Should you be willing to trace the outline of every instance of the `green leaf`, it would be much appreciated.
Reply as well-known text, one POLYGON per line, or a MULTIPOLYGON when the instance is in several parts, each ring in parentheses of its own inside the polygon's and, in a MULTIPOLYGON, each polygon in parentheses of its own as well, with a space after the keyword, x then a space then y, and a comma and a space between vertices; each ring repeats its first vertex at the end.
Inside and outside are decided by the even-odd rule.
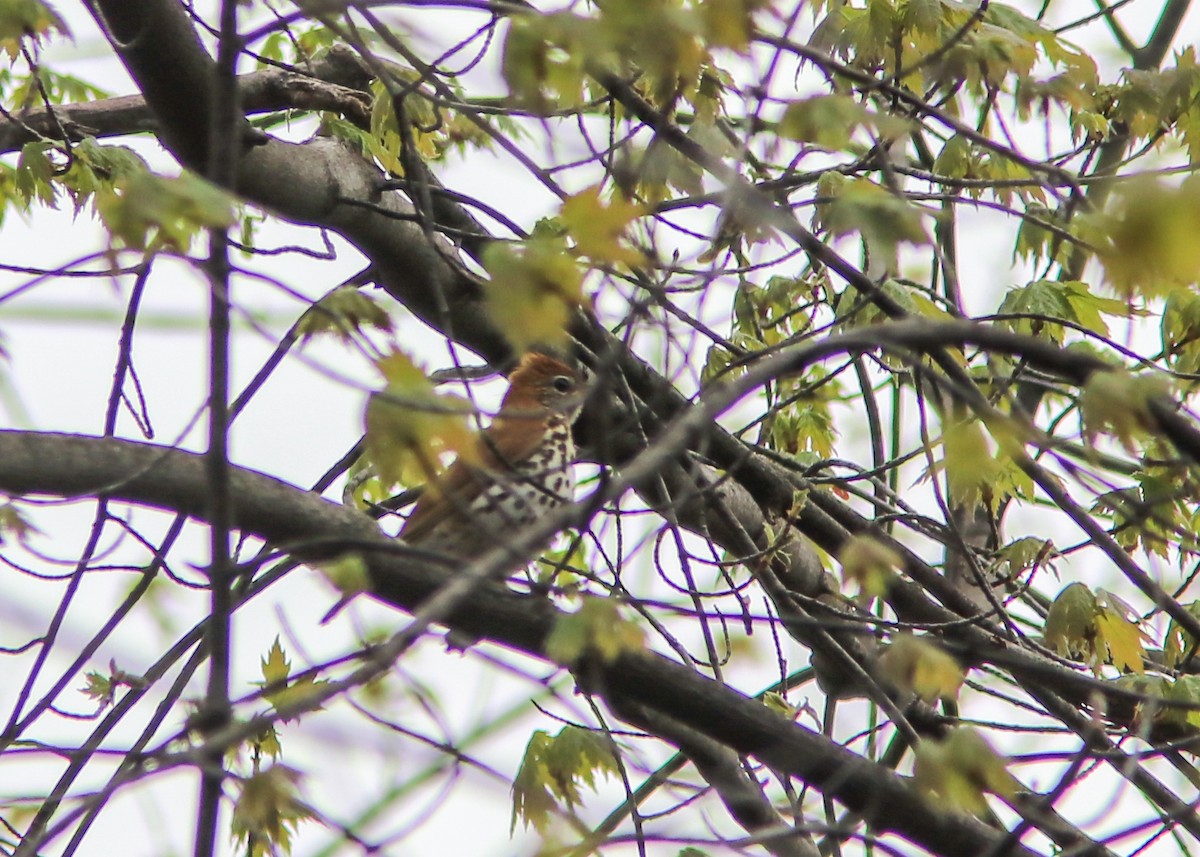
MULTIPOLYGON (((1197 642, 1188 631, 1171 619, 1164 642, 1164 660, 1167 667, 1173 669, 1188 660, 1195 657, 1197 650, 1197 642)), ((1200 620, 1200 601, 1193 601, 1183 607, 1189 614, 1200 620)))
POLYGON ((358 552, 349 552, 334 559, 311 563, 315 567, 345 596, 371 591, 372 587, 370 574, 364 556, 358 552))
MULTIPOLYGON (((878 307, 876 303, 853 286, 848 287, 837 296, 834 309, 839 329, 848 330, 878 323, 886 323, 891 320, 891 316, 878 307)), ((907 314, 921 314, 921 308, 915 299, 910 289, 896 280, 888 279, 878 288, 907 314)))
POLYGON ((1181 675, 1170 682, 1163 696, 1167 700, 1193 707, 1192 709, 1175 707, 1166 707, 1161 710, 1160 716, 1165 721, 1185 724, 1193 729, 1200 729, 1200 708, 1194 708, 1200 705, 1200 676, 1188 675, 1181 675))
POLYGON ((127 181, 136 175, 147 173, 147 164, 137 153, 125 146, 99 144, 94 138, 88 137, 74 146, 70 169, 58 179, 71 196, 77 214, 99 194, 112 192, 117 181, 127 181))
POLYGON ((551 777, 544 759, 553 740, 546 731, 536 730, 531 737, 513 784, 513 809, 510 832, 514 830, 518 819, 522 820, 526 827, 531 825, 541 833, 545 831, 552 811, 556 809, 557 804, 550 790, 551 777))
POLYGON ((1096 627, 1097 647, 1103 646, 1106 654, 1105 660, 1121 670, 1137 673, 1145 672, 1143 660, 1145 654, 1142 631, 1133 622, 1119 612, 1110 608, 1102 608, 1096 618, 1096 627))
POLYGON ((696 163, 671 146, 656 140, 638 157, 632 155, 629 172, 636 176, 638 193, 649 202, 658 202, 668 197, 668 187, 686 195, 699 195, 704 192, 703 171, 696 163))
POLYGON ((246 846, 249 857, 271 857, 277 853, 290 854, 292 836, 299 822, 312 816, 298 797, 299 771, 277 764, 242 780, 238 784, 239 794, 235 801, 231 821, 231 831, 235 839, 246 846))
POLYGON ((1189 290, 1176 290, 1169 295, 1164 305, 1161 323, 1162 345, 1171 368, 1182 373, 1200 373, 1200 294, 1189 290))
POLYGON ((642 0, 615 0, 600 4, 599 26, 586 29, 575 47, 591 55, 594 61, 616 69, 615 61, 622 61, 639 69, 642 75, 638 85, 653 105, 663 108, 674 99, 681 86, 695 82, 709 57, 701 38, 706 24, 703 10, 671 2, 646 2, 642 0))
POLYGON ((1029 74, 1038 58, 1038 42, 1045 31, 1027 19, 1031 27, 1022 26, 1016 29, 995 23, 998 19, 990 10, 984 21, 975 25, 967 35, 949 48, 942 56, 936 67, 937 78, 943 82, 956 80, 964 83, 970 92, 980 94, 988 87, 1000 88, 1009 75, 1025 76, 1029 74))
POLYGON ((1033 198, 1044 204, 1047 199, 1044 190, 1034 179, 1028 167, 1021 163, 1000 153, 988 152, 981 160, 978 167, 979 178, 994 183, 989 189, 992 196, 1005 205, 1011 205, 1014 194, 1028 203, 1033 198))
POLYGON ((513 98, 520 104, 532 110, 541 111, 574 107, 582 103, 586 60, 597 55, 601 33, 594 23, 567 13, 544 15, 522 15, 514 17, 505 39, 501 71, 513 98))
POLYGON ((1072 111, 1071 118, 1073 139, 1080 141, 1081 139, 1092 140, 1099 142, 1107 138, 1111 131, 1112 125, 1109 119, 1102 114, 1089 110, 1072 111))
POLYGON ((318 300, 306 311, 297 324, 296 332, 304 340, 321 333, 331 333, 346 341, 350 341, 354 334, 367 327, 390 333, 395 329, 391 318, 378 302, 355 286, 345 285, 336 288, 318 300))
POLYGON ((948 700, 956 699, 965 677, 962 668, 957 661, 928 638, 904 634, 898 636, 880 658, 880 668, 883 675, 898 689, 929 702, 939 699, 948 700))
POLYGON ((281 646, 278 635, 265 657, 261 661, 261 672, 265 685, 277 684, 281 685, 285 683, 290 673, 290 664, 281 646))
POLYGON ((103 89, 72 75, 60 73, 42 64, 35 73, 24 75, 13 75, 12 81, 16 84, 7 95, 10 110, 17 105, 26 108, 41 106, 46 103, 53 105, 95 101, 109 97, 109 93, 103 89))
POLYGON ((849 538, 842 547, 838 558, 841 565, 844 580, 857 583, 862 593, 870 597, 881 597, 886 594, 889 584, 903 564, 902 558, 897 551, 876 539, 866 535, 854 535, 849 538))
POLYGON ((574 241, 576 250, 596 262, 635 265, 647 261, 641 252, 625 243, 624 235, 629 225, 637 218, 645 214, 645 206, 626 201, 618 197, 605 202, 600 198, 601 186, 595 185, 566 198, 561 206, 560 221, 574 241))
POLYGON ((953 421, 944 427, 943 438, 944 457, 938 468, 945 468, 947 488, 953 503, 969 506, 984 502, 994 511, 1006 496, 1032 497, 1034 492, 1033 481, 1006 450, 1019 445, 1020 438, 1010 437, 1003 425, 992 426, 992 437, 997 442, 994 449, 981 422, 970 420, 953 421))
POLYGON ((86 685, 79 691, 98 702, 102 710, 112 704, 116 685, 110 677, 96 671, 90 671, 85 674, 86 685))
POLYGON ((1101 242, 1098 249, 1108 283, 1123 297, 1155 298, 1168 296, 1180 288, 1192 286, 1200 276, 1200 244, 1195 237, 1200 233, 1200 181, 1193 177, 1186 180, 1176 188, 1147 179, 1122 183, 1108 213, 1095 217, 1096 234, 1101 242))
POLYGON ((274 726, 269 726, 253 740, 253 745, 257 750, 273 759, 278 759, 282 754, 282 749, 277 730, 274 726))
MULTIPOLYGON (((321 113, 319 133, 342 141, 353 147, 363 156, 367 158, 377 158, 383 166, 383 159, 380 155, 379 150, 381 144, 378 138, 347 120, 329 113, 321 113)), ((390 155, 396 168, 400 167, 398 160, 395 156, 398 151, 390 155)))
POLYGON ((774 447, 785 451, 794 456, 810 451, 821 457, 828 458, 833 455, 833 443, 837 436, 832 416, 825 402, 810 400, 776 413, 771 424, 771 440, 774 447))
POLYGON ((931 799, 935 799, 940 807, 984 817, 989 813, 985 795, 989 793, 1010 799, 1017 790, 1017 782, 1007 770, 1006 762, 980 733, 969 727, 953 729, 943 741, 923 740, 915 750, 913 784, 931 799))
POLYGON ((1108 333, 1108 325, 1103 319, 1102 315, 1128 316, 1136 313, 1127 302, 1099 296, 1093 293, 1086 283, 1078 281, 1064 281, 1063 286, 1068 301, 1078 323, 1088 330, 1106 337, 1108 333))
POLYGON ((619 775, 619 770, 610 738, 601 732, 567 725, 559 733, 548 748, 544 758, 554 780, 552 791, 569 806, 580 804, 579 785, 595 790, 598 775, 619 775))
POLYGON ((869 247, 893 248, 900 243, 919 245, 930 243, 922 221, 920 211, 906 200, 865 179, 851 179, 840 183, 836 188, 827 185, 823 190, 830 191, 832 197, 817 206, 824 226, 833 234, 839 236, 860 232, 869 247))
POLYGON ((1193 106, 1182 114, 1175 123, 1174 130, 1183 143, 1187 150, 1189 164, 1194 166, 1200 162, 1200 107, 1193 106))
POLYGON ((57 169, 48 156, 54 147, 47 141, 34 141, 25 144, 21 150, 15 173, 15 189, 27 209, 33 200, 50 207, 55 207, 56 187, 53 181, 57 169))
POLYGON ((941 23, 944 8, 941 0, 904 0, 899 5, 900 19, 905 30, 926 31, 935 31, 941 23))
POLYGON ((470 462, 477 453, 474 434, 466 419, 472 411, 470 405, 459 397, 438 394, 424 372, 403 352, 395 350, 375 362, 386 383, 385 389, 370 395, 365 414, 367 456, 384 484, 388 486, 427 483, 436 491, 436 478, 441 469, 441 455, 454 452, 459 459, 470 462))
POLYGON ((601 733, 574 726, 566 726, 554 737, 541 730, 535 731, 530 739, 513 785, 513 809, 511 829, 515 830, 518 819, 542 833, 546 832, 551 813, 561 804, 569 808, 582 804, 580 789, 583 785, 594 791, 598 775, 617 775, 619 770, 610 739, 601 733))
POLYGON ((752 15, 758 9, 768 5, 767 0, 700 0, 697 4, 705 35, 710 46, 723 47, 743 53, 748 49, 753 26, 752 15))
POLYGON ((719 378, 726 378, 729 371, 728 379, 734 378, 746 371, 746 367, 742 365, 732 370, 729 368, 735 359, 733 354, 719 344, 713 344, 708 350, 704 365, 701 371, 701 381, 704 386, 719 378))
POLYGON ((537 579, 540 584, 554 587, 558 591, 569 591, 577 587, 586 579, 583 575, 587 568, 585 540, 569 531, 560 536, 562 544, 560 548, 544 552, 537 560, 537 579))
POLYGON ((110 660, 108 675, 95 671, 89 671, 86 675, 86 685, 79 690, 86 695, 98 701, 100 710, 112 704, 116 690, 122 686, 138 689, 147 687, 147 682, 144 677, 126 672, 118 667, 115 660, 110 660))
POLYGON ((1064 587, 1056 597, 1048 612, 1044 628, 1044 643, 1066 657, 1089 656, 1094 654, 1094 644, 1098 606, 1095 594, 1085 584, 1074 582, 1064 587))
POLYGON ((301 58, 313 58, 329 49, 338 39, 333 30, 323 26, 313 26, 302 30, 295 34, 295 43, 301 58))
POLYGON ((1022 537, 1008 544, 998 551, 998 555, 1008 567, 1010 580, 1014 578, 1026 569, 1037 567, 1047 567, 1057 575, 1052 563, 1054 559, 1060 556, 1052 540, 1030 537, 1022 537))
POLYGON ((18 543, 25 544, 31 535, 42 534, 24 515, 20 509, 12 501, 0 504, 0 545, 5 545, 8 537, 15 537, 18 543))
POLYGON ((762 694, 762 701, 765 706, 774 711, 790 719, 796 718, 797 710, 795 706, 791 705, 783 695, 777 692, 771 691, 762 694))
POLYGON ((20 55, 20 39, 27 37, 37 40, 55 31, 63 35, 70 36, 70 32, 62 19, 45 3, 40 0, 0 0, 0 51, 4 51, 13 62, 20 55))
POLYGON ((1102 591, 1097 595, 1082 583, 1073 582, 1060 591, 1049 609, 1044 630, 1044 643, 1066 657, 1077 657, 1087 661, 1098 673, 1100 664, 1109 663, 1120 669, 1140 673, 1144 670, 1144 634, 1135 622, 1136 616, 1130 608, 1110 593, 1102 591))
POLYGON ((1065 330, 1061 324, 1054 324, 1056 320, 1068 321, 1102 336, 1108 336, 1108 327, 1102 315, 1129 315, 1130 308, 1126 302, 1098 296, 1092 293, 1086 284, 1078 281, 1038 280, 1010 290, 1001 304, 998 312, 1026 315, 1032 317, 1006 320, 1005 324, 1018 332, 1036 336, 1041 335, 1057 343, 1062 343, 1065 330))
POLYGON ((1022 314, 1036 317, 1004 320, 1005 324, 1018 332, 1033 335, 1042 335, 1057 343, 1061 343, 1064 331, 1062 325, 1052 323, 1060 319, 1076 321, 1072 308, 1061 282, 1049 280, 1038 280, 1021 287, 1014 288, 1007 293, 998 310, 999 314, 1022 314))
POLYGON ((227 228, 235 222, 233 199, 228 193, 193 174, 185 172, 177 177, 165 177, 146 172, 138 171, 115 180, 111 190, 96 194, 96 209, 110 233, 113 245, 142 250, 164 248, 186 252, 194 238, 203 230, 209 228, 227 228))
POLYGON ((643 651, 645 647, 644 631, 635 622, 621 617, 616 599, 608 597, 586 596, 577 612, 560 616, 545 644, 546 655, 555 662, 566 665, 574 664, 587 654, 593 654, 605 662, 611 662, 624 653, 643 651))
POLYGON ((1014 261, 1018 259, 1030 260, 1036 262, 1049 257, 1065 244, 1063 238, 1050 229, 1050 225, 1062 225, 1057 214, 1040 203, 1031 203, 1026 208, 1019 227, 1013 255, 1014 261))
POLYGON ((119 145, 102 145, 90 136, 73 146, 71 159, 64 173, 50 157, 56 150, 46 139, 24 145, 13 177, 18 196, 27 209, 32 201, 54 207, 60 188, 70 194, 76 214, 100 194, 108 198, 120 193, 137 176, 145 176, 145 162, 133 150, 119 145))
POLYGON ((1151 437, 1157 423, 1150 411, 1150 400, 1169 394, 1170 388, 1166 381, 1159 376, 1137 375, 1124 371, 1094 372, 1086 383, 1079 397, 1079 407, 1085 429, 1084 433, 1089 442, 1094 442, 1096 436, 1102 432, 1110 434, 1132 453, 1136 452, 1136 441, 1151 437))
POLYGON ((969 141, 960 135, 954 135, 947 140, 934 163, 934 172, 939 175, 959 179, 975 177, 979 163, 979 158, 969 141))
POLYGON ((1163 528, 1157 521, 1163 518, 1168 530, 1178 522, 1171 503, 1165 502, 1159 508, 1160 497, 1147 498, 1143 491, 1146 486, 1134 486, 1103 493, 1098 496, 1092 508, 1094 514, 1111 516, 1113 537, 1122 548, 1131 552, 1141 547, 1149 553, 1167 558, 1169 541, 1163 540, 1163 528))
MULTIPOLYGON (((277 637, 261 663, 262 682, 257 683, 263 690, 263 698, 277 711, 291 706, 302 705, 320 691, 323 686, 329 683, 325 680, 315 680, 310 674, 290 682, 290 664, 277 637)), ((293 718, 285 718, 285 722, 290 722, 293 718)), ((320 706, 316 706, 313 710, 320 710, 320 706)))
POLYGON ((889 136, 895 136, 904 132, 906 125, 902 120, 874 113, 847 95, 820 95, 789 103, 776 129, 782 138, 811 142, 829 150, 841 150, 849 147, 854 134, 860 128, 874 129, 889 136))
POLYGON ((489 245, 484 254, 484 266, 491 276, 486 286, 486 306, 489 316, 518 352, 522 352, 535 345, 550 346, 564 342, 571 313, 582 300, 582 271, 562 239, 553 237, 533 237, 519 246, 497 242, 489 245))

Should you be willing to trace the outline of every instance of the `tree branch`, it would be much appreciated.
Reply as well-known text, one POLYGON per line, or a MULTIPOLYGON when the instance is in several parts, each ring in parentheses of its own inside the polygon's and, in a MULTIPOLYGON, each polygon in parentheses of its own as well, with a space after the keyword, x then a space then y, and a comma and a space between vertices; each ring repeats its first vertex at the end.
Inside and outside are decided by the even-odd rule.
MULTIPOLYGON (((370 99, 365 93, 369 78, 358 57, 346 46, 334 45, 327 54, 311 62, 306 70, 273 68, 238 76, 238 90, 241 106, 248 115, 291 109, 304 110, 324 110, 343 113, 354 120, 369 121, 370 99)), ((115 97, 31 111, 17 116, 14 122, 0 116, 0 153, 16 151, 29 142, 44 138, 58 139, 62 128, 73 142, 88 136, 99 138, 158 131, 159 122, 142 94, 115 97)))
MULTIPOLYGON (((941 811, 915 793, 901 777, 792 722, 758 702, 655 654, 626 654, 609 663, 587 660, 576 675, 582 686, 603 698, 619 713, 625 705, 644 706, 732 749, 818 788, 861 815, 879 831, 891 831, 940 854, 976 857, 1004 844, 1004 836, 971 818, 941 811)), ((206 506, 203 456, 185 451, 113 439, 0 430, 0 489, 13 495, 42 494, 71 497, 105 495, 114 500, 147 505, 202 518, 206 506)), ((233 467, 230 474, 233 525, 311 560, 355 549, 364 557, 378 598, 412 612, 446 583, 445 573, 416 560, 378 530, 370 518, 260 473, 233 467)), ((455 628, 492 639, 544 660, 543 645, 558 612, 540 599, 523 598, 494 583, 472 588, 445 620, 455 628)), ((1032 852, 1015 845, 1007 854, 1032 856, 1032 852)))

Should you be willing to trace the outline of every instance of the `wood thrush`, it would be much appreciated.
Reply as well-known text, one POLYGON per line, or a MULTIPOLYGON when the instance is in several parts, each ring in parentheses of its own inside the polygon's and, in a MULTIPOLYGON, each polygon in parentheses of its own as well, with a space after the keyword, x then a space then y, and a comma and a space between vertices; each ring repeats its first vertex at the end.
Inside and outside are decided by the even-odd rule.
POLYGON ((575 452, 571 429, 583 403, 583 375, 566 364, 544 354, 526 353, 510 377, 510 386, 491 425, 480 435, 475 455, 469 460, 457 459, 422 495, 398 535, 406 544, 460 560, 472 560, 505 543, 510 535, 573 499, 575 486, 571 466, 575 452))

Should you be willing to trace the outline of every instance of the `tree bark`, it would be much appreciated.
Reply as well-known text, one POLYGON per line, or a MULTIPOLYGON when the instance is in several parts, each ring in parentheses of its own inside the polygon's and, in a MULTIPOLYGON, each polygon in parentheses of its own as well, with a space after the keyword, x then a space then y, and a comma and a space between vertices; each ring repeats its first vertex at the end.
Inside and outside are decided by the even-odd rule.
MULTIPOLYGON (((660 714, 743 755, 752 756, 782 774, 795 776, 860 814, 878 833, 892 832, 946 857, 975 857, 1005 846, 1013 857, 1032 857, 1034 852, 1005 842, 1005 835, 970 817, 936 809, 896 774, 783 717, 760 702, 660 656, 643 652, 625 654, 610 662, 591 658, 575 666, 580 687, 605 699, 618 715, 629 706, 635 723, 640 709, 660 714)), ((12 495, 45 494, 67 497, 103 497, 202 517, 205 507, 204 457, 196 453, 130 441, 45 433, 0 431, 0 490, 12 495)), ((448 580, 445 572, 413 559, 402 546, 382 534, 368 517, 268 476, 241 468, 232 468, 233 525, 290 551, 301 560, 321 559, 356 549, 365 559, 377 597, 406 611, 416 610, 448 580)), ((499 642, 544 660, 544 642, 559 614, 543 600, 519 596, 495 583, 474 587, 444 620, 454 628, 499 642)))

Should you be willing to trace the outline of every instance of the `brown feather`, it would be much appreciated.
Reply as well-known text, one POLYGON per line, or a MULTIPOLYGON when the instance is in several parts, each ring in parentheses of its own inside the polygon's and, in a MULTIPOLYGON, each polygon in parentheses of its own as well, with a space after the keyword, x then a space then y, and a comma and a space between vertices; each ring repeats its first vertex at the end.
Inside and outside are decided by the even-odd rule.
POLYGON ((398 536, 413 544, 419 543, 435 525, 450 516, 462 518, 466 509, 494 479, 489 477, 488 471, 508 471, 512 469, 508 463, 529 456, 541 442, 544 430, 530 430, 526 420, 496 422, 489 427, 477 443, 476 459, 482 466, 457 460, 438 477, 436 490, 428 490, 420 497, 398 536))
POLYGON ((471 503, 495 480, 489 473, 512 472, 513 463, 530 457, 543 441, 553 418, 563 418, 561 413, 547 403, 545 394, 556 377, 563 375, 578 380, 578 374, 564 363, 540 353, 528 353, 510 377, 510 385, 497 416, 477 441, 476 452, 472 462, 457 460, 438 478, 436 490, 427 490, 418 501, 399 533, 399 537, 417 546, 441 523, 449 518, 463 519, 471 503))

